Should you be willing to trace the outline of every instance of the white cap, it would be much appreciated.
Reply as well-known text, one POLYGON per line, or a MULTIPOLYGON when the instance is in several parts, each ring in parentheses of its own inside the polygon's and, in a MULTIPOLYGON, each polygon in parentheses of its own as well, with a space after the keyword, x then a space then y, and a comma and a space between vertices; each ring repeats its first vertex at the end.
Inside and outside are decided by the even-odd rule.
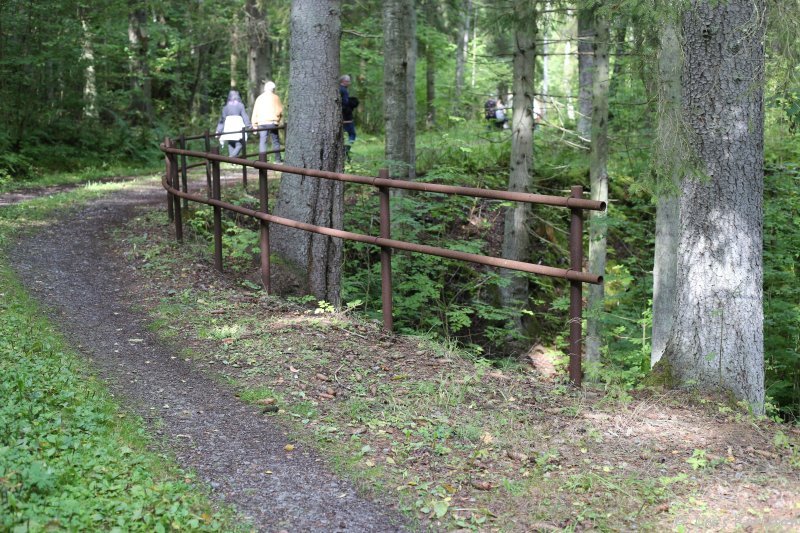
POLYGON ((264 90, 266 92, 274 92, 274 90, 276 86, 274 82, 272 81, 268 81, 265 83, 264 90))

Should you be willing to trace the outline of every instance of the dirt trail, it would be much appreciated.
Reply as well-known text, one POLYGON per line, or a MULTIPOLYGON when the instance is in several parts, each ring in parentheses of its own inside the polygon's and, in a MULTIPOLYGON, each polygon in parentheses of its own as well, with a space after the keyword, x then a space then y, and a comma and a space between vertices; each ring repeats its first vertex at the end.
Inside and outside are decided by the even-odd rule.
POLYGON ((119 399, 148 420, 175 453, 181 466, 195 470, 212 487, 214 494, 237 507, 261 531, 393 531, 402 529, 402 519, 396 514, 358 496, 353 486, 333 475, 314 452, 299 445, 290 453, 284 449, 288 442, 283 428, 256 409, 237 400, 230 389, 204 375, 179 356, 179 348, 162 344, 147 328, 148 318, 132 309, 136 303, 124 299, 131 282, 129 267, 122 258, 109 255, 109 230, 135 216, 137 207, 164 201, 163 192, 155 185, 144 185, 99 199, 81 211, 31 237, 25 238, 9 249, 9 258, 28 288, 48 307, 71 341, 85 354, 119 399))

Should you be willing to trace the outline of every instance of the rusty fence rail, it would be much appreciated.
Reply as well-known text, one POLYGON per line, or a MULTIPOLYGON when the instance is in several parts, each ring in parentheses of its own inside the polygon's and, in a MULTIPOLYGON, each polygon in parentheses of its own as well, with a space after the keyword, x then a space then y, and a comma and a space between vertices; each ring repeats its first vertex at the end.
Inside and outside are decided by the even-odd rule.
POLYGON ((403 250, 568 280, 570 284, 569 332, 569 376, 574 385, 580 386, 582 377, 581 362, 582 354, 582 283, 601 284, 604 277, 583 271, 583 210, 605 211, 605 202, 583 199, 583 186, 573 186, 568 197, 444 185, 390 179, 386 169, 382 169, 377 176, 365 176, 271 164, 260 153, 259 160, 246 159, 246 152, 237 158, 220 155, 218 146, 211 146, 210 136, 207 130, 203 135, 179 138, 180 146, 168 137, 160 147, 165 154, 166 171, 161 183, 167 192, 168 214, 175 224, 176 240, 183 241, 183 226, 181 210, 181 198, 185 208, 190 201, 212 206, 214 230, 214 266, 219 271, 223 270, 221 209, 258 219, 260 228, 261 279, 266 291, 270 292, 269 224, 273 223, 327 236, 371 244, 381 249, 381 279, 382 307, 384 330, 391 331, 393 326, 391 256, 392 250, 403 250), (390 208, 390 192, 392 188, 408 190, 512 201, 566 208, 571 212, 569 236, 570 268, 566 269, 470 253, 391 239, 390 208), (267 170, 377 187, 379 194, 380 214, 379 237, 309 224, 273 215, 268 212, 267 170), (246 187, 246 168, 258 169, 260 209, 256 210, 221 201, 220 165, 223 161, 243 167, 243 183, 246 187), (207 196, 189 193, 186 184, 186 169, 204 165, 207 169, 207 196), (205 151, 186 150, 187 140, 205 140, 205 151), (203 159, 200 163, 187 165, 188 157, 203 159))

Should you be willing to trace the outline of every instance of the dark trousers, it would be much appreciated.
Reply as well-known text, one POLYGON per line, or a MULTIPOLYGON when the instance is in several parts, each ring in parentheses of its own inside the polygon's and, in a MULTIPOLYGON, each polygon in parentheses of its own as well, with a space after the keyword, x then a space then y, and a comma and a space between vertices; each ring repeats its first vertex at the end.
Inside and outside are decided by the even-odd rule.
MULTIPOLYGON (((271 130, 259 131, 259 153, 265 153, 267 150, 267 137, 270 137, 272 146, 272 150, 280 150, 281 146, 280 143, 279 131, 276 129, 269 129, 271 130)), ((275 162, 281 162, 282 158, 280 152, 275 152, 275 162)), ((277 124, 265 124, 264 126, 277 128, 277 124)))

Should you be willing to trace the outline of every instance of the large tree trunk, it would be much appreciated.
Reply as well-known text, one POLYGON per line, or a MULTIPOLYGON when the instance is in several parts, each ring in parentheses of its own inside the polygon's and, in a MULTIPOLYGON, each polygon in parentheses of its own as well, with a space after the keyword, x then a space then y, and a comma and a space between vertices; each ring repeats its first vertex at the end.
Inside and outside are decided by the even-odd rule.
POLYGON ((128 35, 131 55, 130 60, 132 100, 132 107, 139 113, 142 123, 149 124, 153 122, 154 116, 152 101, 152 83, 150 78, 148 57, 149 51, 149 36, 146 29, 146 13, 141 0, 129 0, 128 4, 129 8, 128 35))
MULTIPOLYGON (((343 169, 344 151, 341 121, 341 103, 338 90, 341 0, 293 0, 290 17, 289 112, 292 118, 287 124, 286 165, 339 172, 343 169)), ((335 305, 339 306, 342 251, 342 240, 273 225, 275 249, 299 274, 305 290, 335 305)), ((276 215, 317 225, 342 229, 343 184, 337 181, 283 174, 276 211, 276 215)))
MULTIPOLYGON (((596 36, 593 49, 594 61, 592 107, 591 147, 590 156, 590 182, 592 199, 608 203, 608 177, 607 170, 608 148, 609 46, 609 25, 605 14, 598 14, 595 19, 596 36)), ((603 311, 604 289, 603 284, 589 286, 587 306, 590 311, 587 317, 586 352, 586 361, 600 362, 601 331, 599 314, 603 311)), ((588 270, 593 274, 604 275, 607 250, 607 221, 606 212, 592 211, 590 217, 588 270)))
POLYGON ((470 24, 472 13, 472 0, 464 0, 463 22, 458 34, 456 54, 455 88, 454 103, 455 107, 454 112, 457 116, 464 116, 461 105, 461 101, 465 80, 466 53, 469 41, 469 36, 470 24))
POLYGON ((706 178, 687 177, 683 180, 680 204, 680 239, 678 254, 676 313, 671 335, 664 353, 673 378, 680 384, 727 390, 750 403, 756 412, 763 412, 764 391, 762 226, 763 222, 763 93, 765 52, 763 44, 766 2, 762 0, 730 0, 723 2, 693 0, 683 15, 684 54, 682 88, 684 116, 690 132, 689 142, 706 178))
POLYGON ((679 196, 681 167, 678 163, 684 156, 685 150, 679 140, 685 138, 682 132, 681 101, 681 77, 682 53, 676 24, 672 21, 662 24, 658 60, 658 119, 655 166, 658 183, 656 190, 657 199, 655 245, 653 276, 653 294, 651 366, 656 364, 661 358, 672 327, 675 301, 679 228, 679 196))
POLYGON ((414 0, 386 0, 384 4, 383 17, 384 43, 384 103, 385 125, 385 154, 391 177, 406 179, 415 179, 415 138, 416 108, 415 89, 416 35, 414 0))
POLYGON ((246 0, 245 11, 247 22, 248 58, 248 93, 247 97, 248 108, 252 109, 256 97, 262 92, 264 83, 270 75, 269 62, 269 51, 268 28, 266 17, 266 9, 261 9, 257 0, 246 0))
POLYGON ((591 133, 592 101, 593 75, 594 67, 593 44, 595 40, 595 16, 594 9, 582 8, 578 10, 578 66, 579 88, 579 99, 577 129, 580 136, 585 139, 590 139, 591 133))
MULTIPOLYGON (((526 0, 516 0, 514 7, 515 18, 518 22, 514 33, 512 139, 508 190, 515 192, 530 192, 531 177, 533 168, 533 115, 535 50, 535 43, 537 24, 535 10, 529 9, 530 3, 526 0)), ((502 257, 527 262, 530 251, 530 239, 528 223, 531 212, 531 204, 523 203, 517 203, 505 209, 504 235, 502 257)), ((528 298, 528 285, 526 276, 512 271, 502 271, 503 276, 510 282, 501 289, 502 306, 519 309, 525 306, 528 298)), ((515 327, 520 333, 524 332, 520 313, 515 315, 515 327)))

